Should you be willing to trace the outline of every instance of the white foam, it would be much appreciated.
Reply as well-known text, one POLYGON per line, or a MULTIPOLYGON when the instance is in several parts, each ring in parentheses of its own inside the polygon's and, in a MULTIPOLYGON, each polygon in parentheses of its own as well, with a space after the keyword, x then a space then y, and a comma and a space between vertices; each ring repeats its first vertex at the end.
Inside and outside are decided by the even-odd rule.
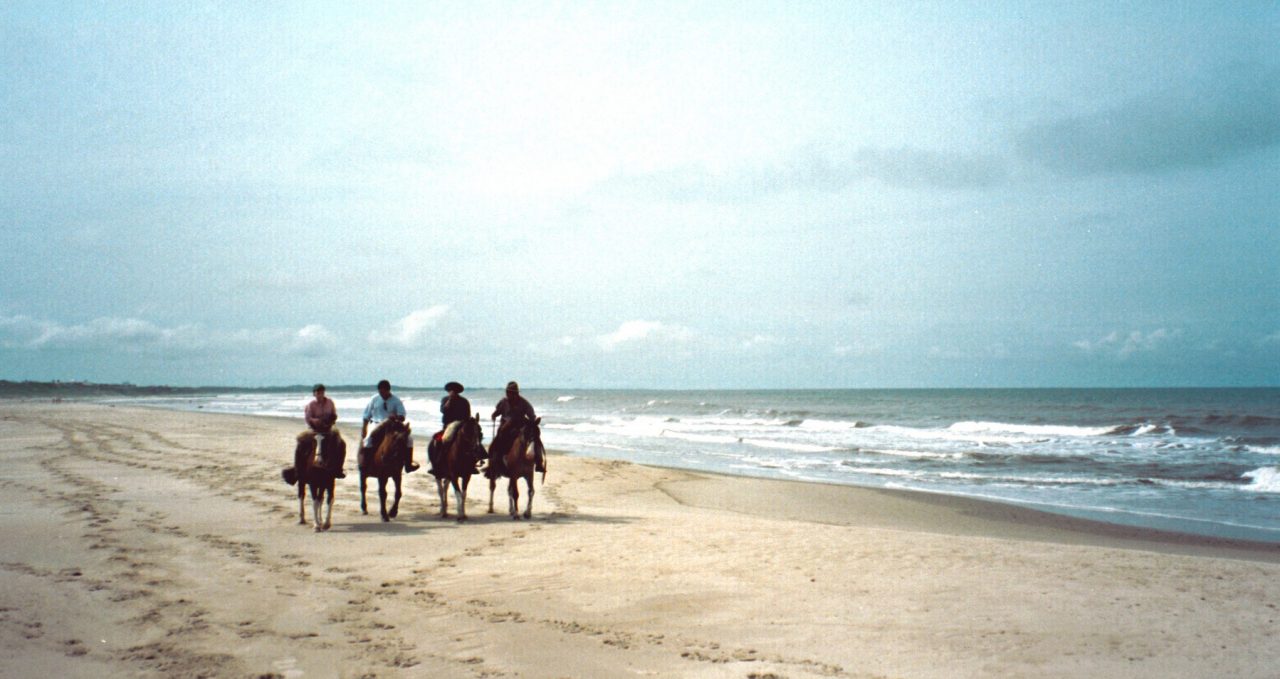
POLYGON ((1102 436, 1113 432, 1118 427, 1092 427, 1061 425, 1037 425, 1002 423, 997 422, 967 421, 953 424, 948 430, 952 431, 971 434, 990 433, 1007 433, 1057 437, 1077 437, 1102 436))
POLYGON ((570 402, 576 399, 577 397, 573 395, 564 395, 556 398, 556 401, 563 403, 570 402))
POLYGON ((950 453, 944 453, 915 450, 887 449, 883 448, 865 448, 860 452, 875 454, 908 458, 929 459, 959 459, 965 456, 963 453, 956 452, 950 453))
POLYGON ((1255 492, 1274 493, 1280 493, 1280 467, 1262 467, 1243 474, 1243 478, 1252 480, 1244 489, 1255 492))
POLYGON ((837 448, 819 445, 758 439, 741 439, 742 443, 762 448, 786 450, 797 452, 807 452, 811 453, 826 452, 837 450, 837 448))
POLYGON ((821 432, 845 432, 865 427, 863 423, 855 421, 839 421, 815 419, 805 419, 798 426, 799 429, 808 431, 821 432))

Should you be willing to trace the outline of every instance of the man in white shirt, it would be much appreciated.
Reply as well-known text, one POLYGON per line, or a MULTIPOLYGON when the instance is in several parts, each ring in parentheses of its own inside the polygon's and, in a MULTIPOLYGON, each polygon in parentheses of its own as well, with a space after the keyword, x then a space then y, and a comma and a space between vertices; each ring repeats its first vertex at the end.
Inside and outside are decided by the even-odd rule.
MULTIPOLYGON (((405 422, 407 415, 403 402, 392 393, 389 381, 384 379, 377 384, 378 393, 370 400, 363 413, 362 442, 364 449, 374 449, 380 441, 382 433, 379 425, 387 421, 405 422), (368 430, 371 422, 375 424, 373 431, 368 430)), ((413 462, 413 441, 411 435, 407 440, 407 457, 404 470, 410 474, 418 469, 419 465, 413 462)))

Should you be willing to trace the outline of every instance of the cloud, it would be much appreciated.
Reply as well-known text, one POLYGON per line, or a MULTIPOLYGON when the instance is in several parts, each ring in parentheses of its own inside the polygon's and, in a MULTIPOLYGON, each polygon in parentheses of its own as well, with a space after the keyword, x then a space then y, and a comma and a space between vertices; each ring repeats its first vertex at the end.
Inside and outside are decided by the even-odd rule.
POLYGON ((1123 335, 1117 331, 1113 331, 1107 335, 1097 340, 1078 340, 1072 345, 1085 352, 1092 354, 1108 354, 1123 359, 1137 353, 1153 352, 1180 336, 1183 332, 1179 329, 1171 330, 1161 328, 1147 333, 1135 330, 1123 335))
POLYGON ((49 324, 26 316, 0 316, 0 347, 7 348, 31 348, 39 338, 45 335, 49 324))
POLYGON ((336 336, 321 325, 309 325, 297 330, 274 328, 213 331, 194 324, 165 327, 143 319, 103 317, 80 324, 66 324, 23 316, 0 316, 0 347, 36 351, 63 349, 82 351, 122 351, 161 350, 173 353, 187 353, 204 350, 255 351, 283 351, 287 353, 315 355, 337 347, 339 342, 336 336))
POLYGON ((1210 166, 1280 142, 1280 70, 1241 69, 1199 87, 1192 85, 1174 91, 1133 98, 1115 107, 1092 114, 1065 117, 1029 127, 1018 136, 1015 143, 1021 156, 1061 174, 1084 175, 1111 173, 1152 173, 1177 168, 1210 166))
POLYGON ((743 350, 767 350, 776 347, 784 346, 787 342, 786 339, 770 335, 757 334, 741 341, 739 345, 743 350))
POLYGON ((876 345, 857 342, 849 344, 844 344, 838 345, 832 348, 832 354, 840 358, 851 357, 864 357, 879 353, 880 347, 876 345))
POLYGON ((292 353, 311 356, 321 355, 338 347, 339 343, 337 336, 321 325, 315 324, 310 324, 298 330, 292 337, 288 345, 288 350, 292 353))
POLYGON ((449 305, 435 305, 426 309, 417 310, 400 319, 384 330, 375 330, 369 334, 369 340, 372 344, 391 347, 404 348, 420 347, 431 337, 441 318, 449 312, 449 305))
POLYGON ((196 326, 188 325, 165 328, 148 321, 132 318, 99 318, 82 324, 68 325, 22 316, 0 318, 0 344, 8 348, 45 349, 119 349, 128 350, 149 347, 163 347, 177 349, 195 348, 206 343, 203 335, 196 326))
POLYGON ((798 149, 789 158, 724 173, 714 173, 701 168, 685 167, 639 176, 617 178, 613 183, 628 188, 638 188, 679 200, 736 200, 796 190, 830 192, 840 191, 857 182, 871 180, 899 188, 959 190, 985 188, 1002 183, 1008 176, 1006 163, 997 156, 936 151, 907 147, 889 148, 869 147, 833 156, 812 148, 798 149))
POLYGON ((657 321, 633 320, 622 323, 614 332, 598 336, 597 340, 602 349, 612 351, 622 346, 651 342, 670 342, 681 343, 686 342, 692 338, 694 333, 687 328, 676 325, 665 324, 657 321))

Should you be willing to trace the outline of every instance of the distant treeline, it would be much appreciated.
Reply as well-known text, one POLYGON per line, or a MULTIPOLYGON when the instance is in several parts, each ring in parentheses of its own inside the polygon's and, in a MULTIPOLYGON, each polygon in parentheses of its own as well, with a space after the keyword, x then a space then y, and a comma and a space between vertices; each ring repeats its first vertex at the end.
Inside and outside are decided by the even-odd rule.
POLYGON ((48 382, 26 381, 19 382, 0 380, 0 397, 18 398, 31 397, 43 398, 55 397, 145 396, 189 395, 215 393, 248 393, 297 391, 303 393, 309 393, 312 385, 302 385, 279 387, 249 388, 239 387, 198 387, 142 386, 127 383, 119 384, 104 384, 75 381, 56 381, 48 382))

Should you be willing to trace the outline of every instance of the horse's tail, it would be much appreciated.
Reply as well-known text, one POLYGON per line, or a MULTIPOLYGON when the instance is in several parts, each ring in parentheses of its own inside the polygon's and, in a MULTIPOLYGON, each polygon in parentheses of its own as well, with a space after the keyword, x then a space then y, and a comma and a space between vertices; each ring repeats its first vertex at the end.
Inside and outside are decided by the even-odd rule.
POLYGON ((282 475, 283 479, 288 485, 292 486, 296 484, 298 480, 298 471, 294 468, 286 468, 282 470, 282 475))

